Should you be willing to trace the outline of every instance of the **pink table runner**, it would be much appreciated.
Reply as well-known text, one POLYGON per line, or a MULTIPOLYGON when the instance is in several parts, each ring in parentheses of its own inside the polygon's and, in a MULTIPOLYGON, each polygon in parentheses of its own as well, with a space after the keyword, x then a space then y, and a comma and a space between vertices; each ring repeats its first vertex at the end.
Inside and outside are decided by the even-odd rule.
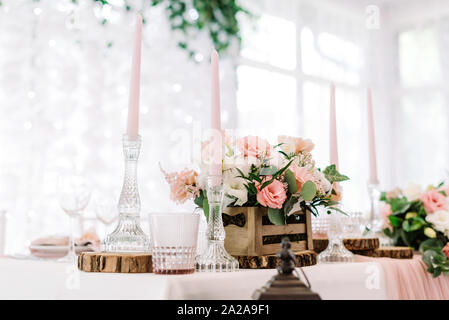
POLYGON ((433 278, 431 274, 426 271, 427 267, 422 261, 421 255, 416 254, 412 259, 406 259, 376 258, 361 256, 356 256, 356 262, 376 262, 380 264, 384 271, 385 283, 388 299, 397 300, 434 300, 449 299, 449 276, 441 276, 437 278, 433 278))

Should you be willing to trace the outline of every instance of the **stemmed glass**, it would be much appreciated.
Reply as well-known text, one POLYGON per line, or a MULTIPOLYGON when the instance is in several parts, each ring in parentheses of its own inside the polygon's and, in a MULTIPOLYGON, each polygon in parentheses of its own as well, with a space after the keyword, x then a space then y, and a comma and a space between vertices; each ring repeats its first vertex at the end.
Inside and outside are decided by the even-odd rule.
POLYGON ((64 212, 69 216, 70 220, 69 250, 67 255, 58 261, 65 262, 75 262, 77 258, 74 241, 75 233, 76 220, 80 218, 84 210, 87 206, 89 202, 91 194, 91 190, 85 178, 74 175, 69 175, 67 176, 61 176, 58 183, 59 199, 59 203, 64 212))
POLYGON ((95 208, 96 218, 104 225, 106 230, 106 235, 108 232, 109 226, 116 222, 118 218, 117 197, 118 199, 119 189, 104 189, 98 190, 95 194, 95 208))

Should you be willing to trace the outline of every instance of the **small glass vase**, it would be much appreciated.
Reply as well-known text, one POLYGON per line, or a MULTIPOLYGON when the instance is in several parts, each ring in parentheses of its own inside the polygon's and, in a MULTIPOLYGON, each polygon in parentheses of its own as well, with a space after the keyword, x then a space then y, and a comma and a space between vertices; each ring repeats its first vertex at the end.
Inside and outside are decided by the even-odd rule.
POLYGON ((339 212, 335 212, 328 216, 329 220, 328 239, 329 242, 327 248, 318 255, 318 263, 331 263, 354 262, 354 254, 348 250, 345 246, 343 242, 344 236, 344 224, 341 218, 343 218, 339 212))
POLYGON ((133 140, 126 135, 123 135, 123 147, 125 162, 125 172, 123 185, 118 205, 119 217, 118 225, 114 231, 106 237, 102 244, 102 250, 105 252, 150 252, 150 244, 149 237, 142 231, 140 224, 140 211, 141 207, 137 181, 137 164, 140 152, 141 142, 141 136, 133 140))
POLYGON ((202 272, 228 272, 237 271, 239 267, 238 261, 227 252, 224 246, 224 241, 226 236, 222 218, 222 210, 224 194, 223 180, 221 176, 209 176, 207 183, 207 194, 209 206, 209 216, 206 234, 207 238, 207 248, 196 258, 197 271, 202 272))

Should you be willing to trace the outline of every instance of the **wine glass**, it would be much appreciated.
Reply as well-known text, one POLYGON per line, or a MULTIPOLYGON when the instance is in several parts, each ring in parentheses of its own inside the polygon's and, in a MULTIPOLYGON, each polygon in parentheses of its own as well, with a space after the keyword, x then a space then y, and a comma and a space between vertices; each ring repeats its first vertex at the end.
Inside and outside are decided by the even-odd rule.
POLYGON ((105 227, 107 232, 108 227, 115 222, 118 218, 118 207, 117 202, 119 191, 118 189, 110 188, 106 189, 97 190, 95 194, 95 207, 96 217, 105 227))
POLYGON ((73 262, 77 259, 74 240, 75 232, 76 220, 80 218, 84 210, 87 206, 90 200, 91 190, 85 178, 74 175, 70 175, 66 176, 61 176, 58 181, 59 203, 64 212, 69 216, 70 220, 69 250, 67 255, 59 261, 68 262, 73 262))

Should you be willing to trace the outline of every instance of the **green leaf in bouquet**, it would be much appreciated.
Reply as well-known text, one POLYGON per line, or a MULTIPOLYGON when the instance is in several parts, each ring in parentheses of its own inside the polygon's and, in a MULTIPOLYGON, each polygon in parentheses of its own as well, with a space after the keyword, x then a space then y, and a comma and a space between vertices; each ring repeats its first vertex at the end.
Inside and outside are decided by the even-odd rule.
POLYGON ((327 167, 323 172, 327 180, 332 184, 335 182, 340 182, 349 180, 349 177, 346 176, 339 173, 336 168, 336 165, 331 165, 327 167))
POLYGON ((297 197, 293 197, 293 196, 291 197, 285 201, 283 208, 284 215, 288 215, 292 209, 295 204, 299 201, 299 198, 297 197))
POLYGON ((309 180, 303 186, 301 193, 301 195, 305 201, 312 201, 316 195, 317 190, 314 182, 309 180))
POLYGON ((382 192, 380 197, 380 201, 387 202, 387 192, 382 192))
POLYGON ((282 211, 279 209, 268 208, 268 216, 271 223, 275 225, 285 225, 285 217, 282 211))
POLYGON ((203 209, 207 222, 209 219, 209 205, 207 197, 204 197, 203 202, 203 209))
POLYGON ((395 227, 399 227, 401 225, 402 221, 402 219, 396 216, 392 215, 391 215, 389 216, 388 217, 388 218, 391 224, 395 227))
POLYGON ((203 191, 201 191, 199 196, 194 199, 194 203, 200 208, 204 207, 203 206, 203 202, 204 198, 203 191))
POLYGON ((272 179, 265 181, 262 185, 260 189, 261 190, 263 189, 272 183, 275 179, 273 177, 272 179))
POLYGON ((384 236, 385 235, 390 238, 394 237, 393 236, 393 232, 388 228, 387 228, 383 229, 384 236))
POLYGON ((391 199, 390 203, 392 212, 397 215, 398 214, 402 214, 409 210, 411 206, 411 203, 405 198, 393 198, 395 199, 391 199))
POLYGON ((286 165, 273 175, 273 179, 282 175, 290 166, 294 159, 290 160, 287 164, 288 165, 286 165))
POLYGON ((443 246, 444 248, 444 243, 440 240, 436 238, 432 238, 434 239, 428 239, 422 242, 419 247, 419 251, 422 253, 423 253, 430 250, 437 251, 442 250, 443 246))
POLYGON ((288 191, 292 194, 296 193, 297 192, 297 188, 296 179, 293 173, 290 169, 287 169, 285 173, 285 181, 287 182, 288 186, 288 191))
POLYGON ((416 231, 422 228, 424 224, 418 219, 411 219, 403 221, 402 226, 403 230, 407 232, 411 232, 416 231))
POLYGON ((259 175, 264 176, 270 175, 270 176, 274 175, 277 171, 277 168, 273 166, 269 166, 267 167, 263 167, 260 171, 259 175))

